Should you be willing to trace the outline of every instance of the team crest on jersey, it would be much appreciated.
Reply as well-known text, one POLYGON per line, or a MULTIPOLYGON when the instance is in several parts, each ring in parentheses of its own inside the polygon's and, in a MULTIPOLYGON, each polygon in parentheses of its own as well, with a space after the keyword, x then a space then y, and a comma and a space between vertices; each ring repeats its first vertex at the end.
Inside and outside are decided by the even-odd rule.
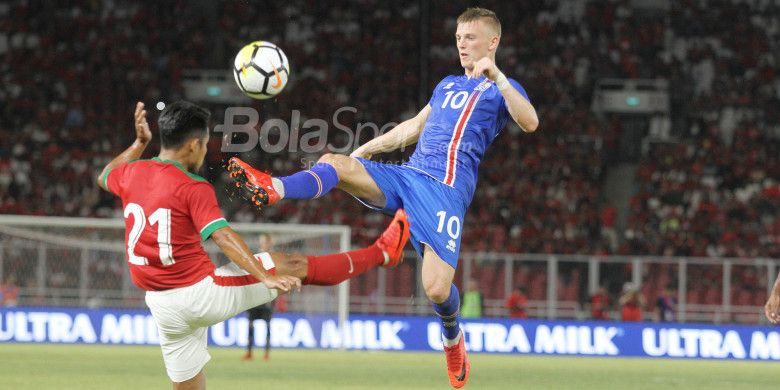
POLYGON ((449 89, 455 84, 454 82, 450 82, 444 86, 443 89, 449 89))
POLYGON ((484 92, 485 91, 491 86, 493 82, 491 80, 487 79, 484 79, 476 88, 475 86, 474 91, 484 92))

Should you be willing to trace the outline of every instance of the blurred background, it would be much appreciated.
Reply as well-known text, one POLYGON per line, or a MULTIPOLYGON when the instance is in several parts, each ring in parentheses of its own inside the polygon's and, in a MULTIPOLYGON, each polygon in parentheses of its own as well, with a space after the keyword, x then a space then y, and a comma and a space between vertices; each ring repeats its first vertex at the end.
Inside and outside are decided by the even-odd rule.
MULTIPOLYGON (((479 5, 496 11, 504 27, 496 65, 525 87, 541 118, 538 131, 530 135, 509 124, 481 164, 478 188, 466 218, 457 283, 482 296, 481 316, 754 323, 763 322, 763 307, 780 259, 780 73, 780 5, 771 1, 574 0, 513 2, 483 1, 479 5)), ((119 199, 98 189, 93 181, 101 168, 133 140, 131 113, 137 99, 148 103, 152 123, 156 118, 155 102, 192 99, 212 109, 213 125, 221 124, 225 107, 242 104, 260 110, 262 119, 289 120, 292 110, 300 110, 302 118, 330 119, 339 107, 354 106, 358 112, 341 114, 339 121, 352 129, 365 122, 401 122, 426 105, 433 88, 444 75, 462 73, 454 44, 455 18, 474 1, 156 1, 11 1, 0 2, 0 214, 121 218, 119 199), (279 44, 291 62, 291 79, 285 91, 272 101, 231 101, 233 55, 246 43, 260 39, 279 44), (228 79, 213 81, 206 93, 198 89, 212 73, 228 79)), ((129 287, 121 248, 110 255, 57 248, 52 242, 28 248, 6 230, 0 234, 0 275, 4 305, 144 307, 138 291, 129 287)), ((353 247, 371 243, 389 219, 362 206, 338 190, 319 201, 288 201, 259 213, 219 191, 228 184, 219 135, 213 136, 204 176, 216 186, 229 221, 349 225, 353 247)), ((351 282, 351 313, 431 314, 418 281, 419 265, 413 252, 397 270, 376 270, 351 282)), ((241 156, 258 166, 286 175, 318 157, 297 152, 263 153, 259 149, 241 156)), ((383 160, 402 161, 412 150, 381 156, 383 160)), ((160 145, 155 141, 145 157, 156 155, 160 145)), ((344 145, 339 132, 333 132, 333 144, 344 145)))

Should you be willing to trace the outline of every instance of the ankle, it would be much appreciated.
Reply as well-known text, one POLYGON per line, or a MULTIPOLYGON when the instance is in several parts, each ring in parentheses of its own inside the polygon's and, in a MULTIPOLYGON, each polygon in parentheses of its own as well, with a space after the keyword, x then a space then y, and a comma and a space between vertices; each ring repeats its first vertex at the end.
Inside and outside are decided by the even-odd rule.
POLYGON ((448 339, 445 335, 443 338, 443 342, 444 346, 449 347, 455 346, 455 345, 459 344, 460 340, 462 336, 462 332, 458 332, 458 333, 454 339, 448 339))
POLYGON ((285 192, 284 186, 283 182, 279 179, 275 177, 272 177, 271 179, 274 190, 279 194, 280 199, 284 198, 285 192))

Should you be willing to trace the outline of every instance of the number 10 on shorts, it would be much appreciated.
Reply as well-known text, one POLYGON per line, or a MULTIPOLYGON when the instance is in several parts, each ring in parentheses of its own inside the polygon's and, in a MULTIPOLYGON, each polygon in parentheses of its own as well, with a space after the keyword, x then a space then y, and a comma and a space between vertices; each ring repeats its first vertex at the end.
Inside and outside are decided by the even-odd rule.
POLYGON ((446 225, 447 233, 451 239, 456 240, 459 236, 461 228, 461 224, 460 219, 456 216, 450 216, 448 219, 446 211, 443 210, 436 213, 439 219, 437 230, 438 233, 442 233, 444 229, 446 220, 446 225))

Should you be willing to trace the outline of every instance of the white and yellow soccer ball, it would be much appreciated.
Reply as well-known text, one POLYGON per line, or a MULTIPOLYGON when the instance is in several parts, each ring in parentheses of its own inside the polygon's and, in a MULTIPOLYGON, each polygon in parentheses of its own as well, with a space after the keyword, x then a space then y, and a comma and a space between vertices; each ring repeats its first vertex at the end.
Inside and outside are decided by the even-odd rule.
POLYGON ((287 84, 290 72, 289 64, 286 56, 280 48, 272 43, 264 41, 255 41, 243 47, 235 57, 233 71, 237 85, 245 94, 254 99, 269 99, 280 93, 287 84))

